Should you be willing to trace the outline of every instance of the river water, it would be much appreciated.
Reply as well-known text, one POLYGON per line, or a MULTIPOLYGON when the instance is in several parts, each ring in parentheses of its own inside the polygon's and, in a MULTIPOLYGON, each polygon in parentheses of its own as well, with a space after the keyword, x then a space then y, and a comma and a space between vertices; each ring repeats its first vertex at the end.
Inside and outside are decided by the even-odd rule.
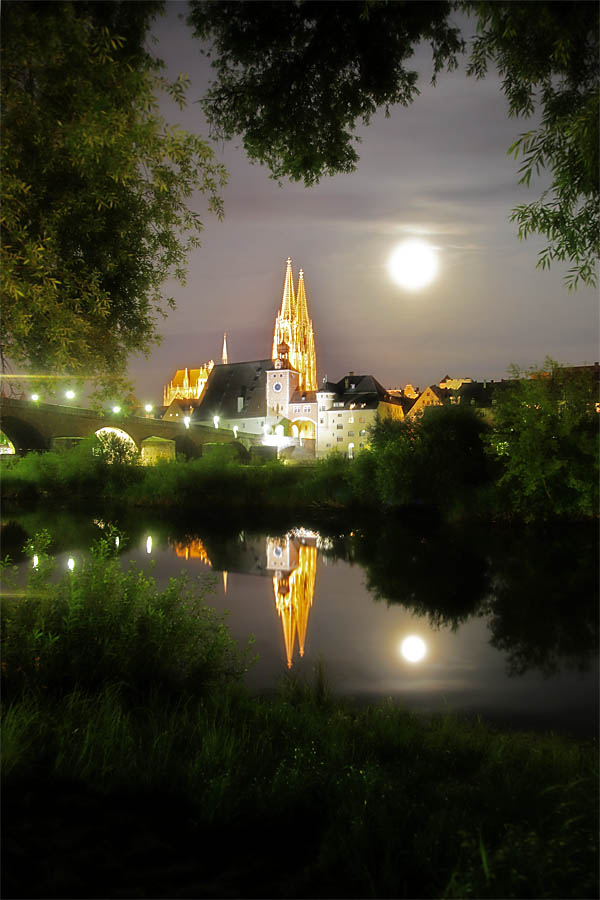
POLYGON ((323 661, 331 688, 360 702, 392 698, 412 710, 477 714, 507 726, 550 730, 590 737, 598 733, 597 535, 595 526, 576 526, 558 530, 448 527, 425 522, 407 524, 376 521, 348 526, 310 526, 305 522, 288 522, 258 529, 247 522, 210 524, 200 515, 182 523, 144 514, 78 515, 45 511, 13 514, 3 510, 3 554, 15 557, 23 570, 32 563, 19 553, 25 538, 45 527, 53 537, 60 569, 72 558, 76 566, 109 521, 116 522, 128 538, 121 557, 151 569, 159 585, 182 572, 199 579, 209 605, 227 613, 232 635, 243 643, 253 634, 258 659, 246 678, 251 689, 268 692, 288 672, 309 678, 317 661, 323 661))

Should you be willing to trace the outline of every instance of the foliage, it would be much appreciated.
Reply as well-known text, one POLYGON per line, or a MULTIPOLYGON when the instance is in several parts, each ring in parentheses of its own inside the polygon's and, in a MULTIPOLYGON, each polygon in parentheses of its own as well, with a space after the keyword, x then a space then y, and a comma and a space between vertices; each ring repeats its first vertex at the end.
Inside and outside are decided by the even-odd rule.
POLYGON ((467 45, 450 17, 457 11, 476 16, 478 31, 470 49, 468 73, 482 78, 491 63, 498 66, 511 115, 541 114, 541 125, 520 136, 508 152, 524 155, 520 181, 528 185, 533 174, 548 168, 553 184, 537 201, 513 210, 522 237, 537 231, 550 240, 538 263, 547 267, 552 260, 570 260, 573 265, 567 277, 570 288, 580 280, 594 286, 600 240, 598 142, 598 4, 582 2, 484 2, 469 0, 446 3, 389 3, 384 0, 357 2, 238 3, 191 0, 189 20, 196 36, 210 43, 217 80, 203 99, 203 109, 216 134, 227 139, 240 134, 249 157, 267 165, 275 177, 289 177, 311 185, 325 175, 355 170, 358 159, 353 134, 358 123, 367 123, 378 108, 410 103, 418 95, 417 76, 405 66, 420 40, 431 42, 434 60, 434 78, 445 67, 452 69, 467 45))
POLYGON ((376 461, 376 489, 380 500, 389 505, 405 506, 417 503, 436 506, 443 511, 458 510, 460 505, 469 503, 479 488, 491 480, 490 466, 486 459, 482 437, 489 427, 476 410, 458 405, 427 407, 421 419, 399 421, 379 420, 372 430, 371 441, 376 461))
POLYGON ((76 689, 96 691, 110 685, 121 685, 135 694, 159 686, 162 691, 200 690, 243 676, 250 657, 233 642, 221 617, 206 605, 198 588, 185 577, 171 578, 165 590, 159 590, 153 578, 132 565, 123 572, 117 557, 116 532, 110 527, 91 549, 91 555, 56 581, 52 577, 57 564, 47 553, 49 535, 35 535, 27 549, 38 558, 29 570, 24 596, 4 599, 2 607, 2 673, 5 697, 27 692, 43 695, 49 692, 66 692, 76 689))
POLYGON ((138 462, 141 454, 133 441, 112 432, 105 432, 97 436, 97 440, 92 448, 92 453, 102 459, 107 463, 113 465, 130 465, 138 462))
POLYGON ((533 367, 524 371, 513 365, 511 372, 514 382, 497 394, 494 429, 488 440, 491 454, 502 463, 503 473, 498 482, 509 510, 527 520, 561 517, 587 517, 595 515, 598 509, 598 416, 595 410, 598 387, 589 371, 565 368, 547 357, 542 368, 533 367))
POLYGON ((540 2, 533 4, 473 0, 462 5, 475 13, 478 21, 478 34, 473 43, 469 73, 481 77, 486 74, 489 63, 495 63, 503 80, 502 85, 512 116, 529 116, 540 110, 541 124, 522 134, 508 151, 523 158, 520 183, 529 185, 532 177, 545 169, 551 174, 552 183, 535 203, 519 205, 511 217, 519 223, 519 237, 541 232, 550 242, 541 253, 538 265, 544 269, 554 260, 570 260, 573 264, 567 275, 568 288, 574 288, 579 280, 595 286, 597 258, 600 251, 600 219, 598 209, 600 196, 599 127, 600 82, 598 65, 599 45, 598 8, 596 4, 584 2, 540 2))
POLYGON ((403 4, 400 18, 395 4, 330 2, 264 3, 210 2, 191 0, 188 20, 198 38, 209 40, 217 53, 212 64, 219 78, 202 102, 206 117, 219 136, 228 139, 240 133, 250 159, 267 164, 276 177, 286 176, 312 184, 325 174, 354 171, 358 159, 352 134, 358 120, 367 123, 378 107, 400 103, 406 105, 418 94, 416 73, 404 67, 416 43, 424 39, 431 43, 436 70, 453 63, 462 44, 457 31, 446 22, 451 5, 446 2, 403 4))
POLYGON ((185 102, 186 77, 170 85, 160 73, 161 63, 143 50, 149 24, 164 4, 158 1, 131 3, 7 2, 3 4, 2 61, 2 228, 3 362, 37 374, 67 374, 93 380, 107 390, 123 385, 127 356, 133 352, 147 353, 157 340, 156 319, 174 301, 162 297, 162 284, 170 274, 183 280, 188 250, 198 246, 203 223, 188 203, 195 190, 206 195, 208 208, 220 216, 222 208, 218 192, 226 177, 207 142, 166 122, 158 114, 157 92, 168 92, 181 107, 185 102))
POLYGON ((497 732, 475 720, 413 716, 391 703, 357 707, 328 696, 318 679, 314 685, 290 682, 273 698, 248 697, 238 690, 221 689, 199 699, 189 695, 176 701, 158 691, 147 692, 144 704, 130 705, 113 684, 94 696, 77 690, 62 697, 30 698, 7 706, 3 731, 8 772, 3 793, 4 818, 12 827, 3 858, 8 897, 17 888, 31 896, 85 896, 91 881, 101 896, 245 896, 251 878, 253 892, 267 897, 592 897, 597 889, 597 761, 595 749, 555 736, 497 732))

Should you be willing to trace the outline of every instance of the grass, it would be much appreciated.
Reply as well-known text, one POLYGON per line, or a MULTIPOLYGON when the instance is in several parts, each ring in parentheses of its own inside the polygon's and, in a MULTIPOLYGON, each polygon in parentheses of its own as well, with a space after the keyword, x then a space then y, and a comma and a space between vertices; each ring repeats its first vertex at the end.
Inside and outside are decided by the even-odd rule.
POLYGON ((224 625, 188 583, 172 582, 163 593, 136 568, 122 571, 113 556, 114 536, 107 533, 84 566, 56 582, 36 540, 40 561, 21 597, 3 602, 3 755, 4 897, 190 897, 296 897, 583 898, 597 896, 597 755, 595 746, 558 737, 498 731, 475 719, 413 716, 391 702, 359 708, 330 694, 322 666, 309 683, 287 676, 273 696, 250 696, 241 681, 250 656, 232 642, 224 625))
POLYGON ((419 897, 595 897, 596 794, 593 750, 559 738, 495 732, 480 722, 441 717, 425 720, 388 704, 359 710, 297 683, 270 698, 250 697, 231 687, 201 699, 188 695, 174 702, 153 691, 137 707, 114 685, 93 696, 79 690, 51 700, 28 697, 9 705, 5 720, 5 818, 10 837, 5 862, 7 896, 419 897), (70 826, 88 829, 99 812, 122 810, 145 836, 137 848, 149 868, 132 869, 127 860, 137 845, 133 833, 118 847, 109 833, 102 833, 108 857, 120 856, 118 879, 108 884, 102 873, 102 854, 84 845, 74 848, 47 826, 67 796, 78 801, 70 826), (186 847, 170 883, 157 891, 154 875, 186 847), (44 876, 33 879, 26 864, 34 850, 45 858, 44 876), (87 851, 97 855, 90 872, 80 865, 87 851), (74 893, 64 873, 80 871, 74 893), (156 841, 164 845, 157 859, 151 851, 156 841))

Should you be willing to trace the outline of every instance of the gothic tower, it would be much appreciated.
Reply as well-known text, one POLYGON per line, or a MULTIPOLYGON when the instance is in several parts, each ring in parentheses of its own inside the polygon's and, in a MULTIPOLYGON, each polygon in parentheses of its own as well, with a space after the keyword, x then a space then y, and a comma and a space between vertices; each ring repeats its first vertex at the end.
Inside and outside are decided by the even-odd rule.
POLYGON ((278 347, 284 342, 289 348, 289 362, 292 368, 300 373, 299 388, 303 390, 317 390, 316 371, 316 360, 312 322, 309 318, 303 273, 300 269, 297 297, 294 296, 294 290, 291 259, 287 258, 287 263, 281 309, 276 318, 273 345, 273 361, 279 357, 278 347))

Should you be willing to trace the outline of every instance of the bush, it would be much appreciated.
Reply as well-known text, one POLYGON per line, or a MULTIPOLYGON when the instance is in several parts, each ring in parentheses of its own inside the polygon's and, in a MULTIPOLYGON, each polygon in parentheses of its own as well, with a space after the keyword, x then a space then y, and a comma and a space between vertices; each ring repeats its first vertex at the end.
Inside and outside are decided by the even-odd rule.
POLYGON ((23 596, 6 599, 2 607, 2 677, 6 694, 64 692, 75 688, 95 691, 111 684, 122 684, 131 692, 146 691, 154 685, 165 691, 204 690, 215 684, 240 679, 250 664, 249 647, 242 651, 230 636, 222 617, 206 605, 197 587, 184 576, 172 579, 164 590, 158 591, 154 579, 132 565, 124 572, 114 555, 116 532, 110 530, 92 549, 91 555, 74 571, 53 582, 54 561, 45 555, 44 548, 49 542, 49 535, 37 535, 28 549, 36 548, 38 566, 31 569, 23 596))

